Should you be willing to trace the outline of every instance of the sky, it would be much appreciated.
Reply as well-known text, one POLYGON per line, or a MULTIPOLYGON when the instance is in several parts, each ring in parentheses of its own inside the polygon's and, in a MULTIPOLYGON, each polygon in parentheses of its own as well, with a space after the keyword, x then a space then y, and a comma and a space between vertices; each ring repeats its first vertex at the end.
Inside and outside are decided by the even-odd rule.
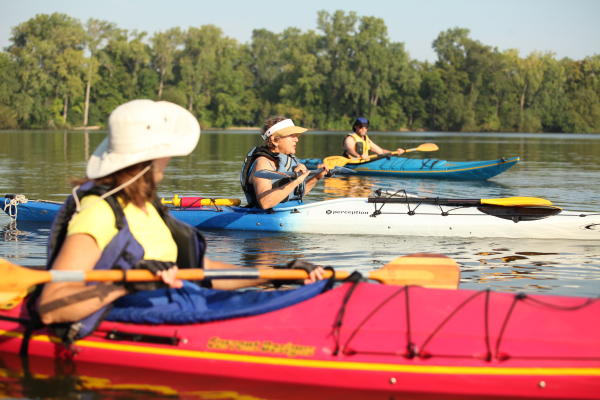
POLYGON ((411 58, 423 61, 436 61, 436 56, 431 45, 440 32, 456 27, 470 29, 470 38, 500 50, 517 49, 523 58, 534 51, 551 52, 558 58, 582 59, 588 56, 600 54, 600 0, 302 0, 298 1, 276 0, 210 0, 0 0, 0 48, 5 49, 10 43, 11 29, 38 14, 64 13, 84 23, 90 18, 113 22, 121 29, 145 31, 150 34, 179 26, 183 29, 210 24, 220 27, 224 35, 249 44, 253 29, 265 29, 279 34, 288 27, 297 27, 303 32, 317 29, 317 12, 323 10, 332 13, 338 10, 356 12, 359 17, 371 16, 383 19, 387 27, 390 41, 403 43, 411 58))

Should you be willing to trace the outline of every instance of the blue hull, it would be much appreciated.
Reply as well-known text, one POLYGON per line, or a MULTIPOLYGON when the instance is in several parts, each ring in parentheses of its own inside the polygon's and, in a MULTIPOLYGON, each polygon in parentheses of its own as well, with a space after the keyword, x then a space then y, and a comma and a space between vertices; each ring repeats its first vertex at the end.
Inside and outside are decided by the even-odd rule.
MULTIPOLYGON (((241 207, 227 207, 175 208, 170 208, 171 214, 176 218, 200 229, 254 230, 259 231, 281 231, 294 230, 295 224, 287 218, 289 212, 274 213, 268 210, 252 209, 241 207)), ((25 203, 7 207, 4 211, 19 221, 26 222, 48 224, 52 223, 59 211, 62 204, 50 201, 29 201, 25 203)))
MULTIPOLYGON (((199 228, 212 229, 254 230, 265 231, 282 231, 283 222, 281 218, 284 214, 276 213, 259 209, 251 209, 243 207, 222 207, 180 208, 174 207, 169 210, 175 218, 199 228)), ((48 224, 53 222, 62 204, 56 202, 35 200, 5 209, 6 213, 14 217, 18 221, 48 224)))
MULTIPOLYGON (((385 157, 371 161, 357 164, 348 163, 344 166, 353 170, 355 175, 382 176, 405 178, 427 178, 457 180, 487 180, 505 171, 515 165, 521 159, 517 157, 501 158, 496 160, 478 161, 469 161, 455 162, 430 158, 424 159, 415 159, 391 156, 393 157, 385 157)), ((322 160, 318 159, 304 159, 300 160, 310 169, 315 169, 322 160)))

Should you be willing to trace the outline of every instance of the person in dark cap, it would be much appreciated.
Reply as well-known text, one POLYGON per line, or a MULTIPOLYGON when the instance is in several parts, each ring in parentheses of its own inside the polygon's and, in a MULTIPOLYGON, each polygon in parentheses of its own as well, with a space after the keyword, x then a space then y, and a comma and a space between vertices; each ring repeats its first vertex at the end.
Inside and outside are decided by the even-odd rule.
MULTIPOLYGON (((369 126, 369 120, 364 117, 358 117, 354 122, 352 126, 353 132, 348 134, 345 138, 343 144, 344 150, 343 155, 348 158, 355 159, 369 160, 369 153, 382 154, 391 153, 392 151, 382 148, 371 140, 367 134, 369 126)), ((402 155, 406 150, 399 148, 393 151, 395 155, 402 155)))

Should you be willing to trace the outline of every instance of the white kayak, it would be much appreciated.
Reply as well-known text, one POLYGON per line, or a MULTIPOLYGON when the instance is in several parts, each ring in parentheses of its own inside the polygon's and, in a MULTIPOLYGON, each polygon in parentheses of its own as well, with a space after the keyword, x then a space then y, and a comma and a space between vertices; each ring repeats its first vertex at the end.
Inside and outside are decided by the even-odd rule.
MULTIPOLYGON (((280 206, 270 211, 237 206, 205 205, 198 207, 169 207, 173 216, 201 229, 220 229, 250 231, 292 232, 322 234, 386 235, 409 236, 454 237, 476 238, 487 237, 541 239, 600 240, 600 214, 563 211, 546 200, 537 198, 465 199, 446 199, 403 196, 393 198, 384 195, 365 198, 344 198, 307 203, 295 203, 280 206)), ((60 204, 40 201, 28 201, 14 205, 13 213, 21 221, 50 222, 59 210, 60 204)))

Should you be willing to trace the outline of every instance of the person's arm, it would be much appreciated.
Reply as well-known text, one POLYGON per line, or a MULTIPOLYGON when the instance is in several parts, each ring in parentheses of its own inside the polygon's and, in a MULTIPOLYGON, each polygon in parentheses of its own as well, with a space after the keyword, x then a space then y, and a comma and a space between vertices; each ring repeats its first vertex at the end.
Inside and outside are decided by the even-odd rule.
MULTIPOLYGON (((304 169, 297 169, 304 172, 297 178, 282 186, 274 188, 270 179, 260 178, 256 177, 253 173, 250 178, 255 190, 256 195, 259 206, 263 209, 268 209, 274 207, 289 196, 297 186, 299 186, 307 177, 309 173, 305 166, 304 169)), ((264 170, 276 171, 276 167, 274 163, 265 157, 259 157, 256 161, 254 171, 264 170)))
MULTIPOLYGON (((393 152, 391 151, 383 148, 374 143, 373 141, 369 139, 370 141, 371 150, 375 153, 378 154, 385 154, 393 152)), ((405 150, 401 148, 397 148, 394 152, 398 155, 402 154, 406 151, 405 150)))
MULTIPOLYGON (((103 283, 88 286, 83 282, 46 283, 39 300, 38 307, 43 324, 77 321, 89 315, 127 293, 125 287, 103 283)), ((101 252, 94 238, 86 234, 74 234, 67 237, 54 263, 52 268, 58 270, 91 270, 99 259, 101 252)))
POLYGON ((378 145, 371 140, 369 138, 370 144, 370 150, 375 153, 378 154, 380 154, 389 153, 390 151, 383 148, 378 145))

